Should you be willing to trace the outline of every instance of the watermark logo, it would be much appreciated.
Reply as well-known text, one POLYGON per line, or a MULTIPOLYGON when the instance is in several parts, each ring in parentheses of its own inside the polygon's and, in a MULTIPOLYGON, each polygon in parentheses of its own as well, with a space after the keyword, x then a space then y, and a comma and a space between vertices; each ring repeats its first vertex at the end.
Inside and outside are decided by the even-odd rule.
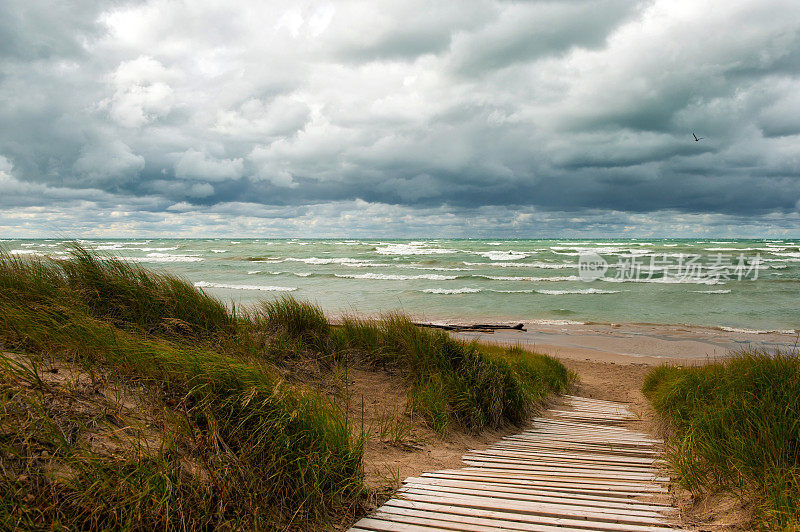
POLYGON ((608 262, 598 254, 593 252, 581 252, 579 256, 578 269, 580 279, 588 282, 603 278, 609 267, 608 262))
POLYGON ((600 279, 615 281, 666 282, 682 283, 721 284, 727 281, 758 280, 759 270, 767 268, 759 254, 748 256, 741 254, 737 256, 720 254, 704 257, 695 254, 625 255, 618 256, 616 262, 611 264, 598 254, 590 251, 584 251, 579 254, 578 268, 580 280, 589 282, 600 279))

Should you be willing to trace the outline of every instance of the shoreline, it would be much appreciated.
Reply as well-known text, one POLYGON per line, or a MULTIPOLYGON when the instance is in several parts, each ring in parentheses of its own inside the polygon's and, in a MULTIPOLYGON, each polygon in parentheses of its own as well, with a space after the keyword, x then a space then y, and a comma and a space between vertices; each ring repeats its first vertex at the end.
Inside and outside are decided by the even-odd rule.
MULTIPOLYGON (((534 319, 530 320, 509 320, 485 318, 477 320, 449 319, 443 320, 412 314, 410 316, 415 322, 434 325, 468 325, 478 323, 490 323, 505 326, 522 324, 526 330, 503 328, 491 331, 477 330, 448 331, 453 337, 504 346, 519 346, 556 357, 582 361, 625 363, 653 366, 669 362, 681 364, 701 364, 723 359, 731 353, 745 349, 756 349, 770 352, 778 350, 789 351, 800 349, 800 330, 761 330, 703 325, 647 323, 643 322, 614 323, 608 322, 534 319)), ((334 323, 346 315, 368 319, 378 317, 376 313, 326 313, 334 323)))
MULTIPOLYGON (((477 319, 432 319, 428 316, 411 313, 410 318, 417 323, 435 325, 469 325, 478 323, 512 326, 522 323, 526 331, 505 328, 492 331, 448 331, 453 337, 504 346, 518 345, 545 354, 573 360, 641 364, 651 366, 668 362, 702 364, 725 358, 731 353, 744 349, 757 349, 771 352, 777 350, 789 351, 800 349, 800 330, 761 330, 710 325, 666 324, 639 322, 615 323, 611 322, 533 319, 529 320, 514 320, 485 318, 477 319)), ((331 321, 335 322, 346 316, 368 319, 377 318, 381 313, 337 312, 325 312, 331 321)))
POLYGON ((796 349, 798 344, 798 334, 785 332, 766 332, 756 334, 739 330, 724 330, 716 327, 631 323, 620 324, 598 323, 570 323, 546 324, 531 322, 523 322, 528 331, 503 329, 490 332, 468 331, 450 333, 458 338, 502 345, 518 345, 560 358, 606 362, 658 365, 667 362, 701 364, 724 358, 733 352, 748 348, 770 351, 796 349))

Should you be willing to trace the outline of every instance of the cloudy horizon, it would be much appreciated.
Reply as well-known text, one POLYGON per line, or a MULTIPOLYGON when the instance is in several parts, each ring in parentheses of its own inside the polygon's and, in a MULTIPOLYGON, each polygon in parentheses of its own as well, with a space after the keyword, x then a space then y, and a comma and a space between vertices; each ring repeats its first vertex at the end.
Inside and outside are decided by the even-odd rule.
POLYGON ((800 233, 800 4, 796 0, 740 1, 595 0, 428 2, 183 2, 160 0, 79 3, 78 7, 36 1, 4 0, 0 31, 0 237, 248 236, 259 237, 648 237, 797 237, 800 233))

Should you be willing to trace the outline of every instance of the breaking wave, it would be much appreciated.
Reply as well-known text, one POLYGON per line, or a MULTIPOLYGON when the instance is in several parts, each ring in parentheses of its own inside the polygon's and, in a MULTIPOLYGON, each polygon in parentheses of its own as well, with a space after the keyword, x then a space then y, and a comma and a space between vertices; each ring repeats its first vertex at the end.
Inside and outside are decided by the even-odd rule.
POLYGON ((260 285, 242 285, 222 283, 217 283, 204 281, 194 282, 194 286, 200 288, 220 288, 240 290, 276 291, 281 291, 285 292, 297 290, 297 287, 270 286, 260 285))

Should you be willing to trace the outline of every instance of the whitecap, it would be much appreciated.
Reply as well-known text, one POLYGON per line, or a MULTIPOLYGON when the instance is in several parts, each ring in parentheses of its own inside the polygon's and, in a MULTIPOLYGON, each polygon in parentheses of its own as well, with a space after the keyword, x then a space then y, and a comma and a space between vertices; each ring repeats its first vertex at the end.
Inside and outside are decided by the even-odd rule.
POLYGON ((563 276, 543 277, 521 276, 499 276, 477 275, 474 277, 481 277, 492 280, 509 281, 546 281, 550 282, 565 281, 581 281, 582 279, 577 276, 563 276))
POLYGON ((25 249, 15 249, 9 251, 9 254, 14 255, 41 255, 40 251, 25 249))
POLYGON ((571 320, 551 319, 534 319, 529 321, 531 323, 539 325, 585 325, 585 322, 575 321, 571 320))
MULTIPOLYGON (((355 266, 357 267, 370 265, 375 262, 371 260, 359 259, 344 257, 346 258, 325 258, 311 257, 303 258, 289 257, 285 259, 285 261, 298 262, 315 265, 322 265, 339 264, 349 266, 355 266)), ((270 262, 277 262, 280 260, 274 260, 270 262)))
MULTIPOLYGON (((443 271, 472 271, 472 268, 459 268, 439 267, 427 266, 407 265, 399 264, 397 265, 385 264, 385 266, 393 266, 399 268, 420 270, 443 271)), ((384 265, 383 263, 378 265, 384 265)))
POLYGON ((737 251, 741 252, 746 251, 753 251, 764 250, 764 248, 758 248, 748 247, 744 248, 728 247, 714 247, 712 248, 705 248, 705 251, 737 251))
POLYGON ((417 279, 440 280, 452 280, 457 279, 457 276, 450 276, 434 274, 412 275, 399 275, 391 274, 369 273, 363 274, 334 274, 334 276, 339 278, 360 279, 383 280, 412 280, 417 279))
POLYGON ((498 293, 534 293, 537 291, 533 289, 519 290, 505 290, 487 289, 490 291, 498 293))
POLYGON ((535 262, 496 262, 486 263, 466 262, 466 261, 462 264, 473 266, 479 266, 500 267, 504 268, 511 267, 525 267, 545 269, 556 269, 577 268, 577 263, 557 263, 535 262))
POLYGON ((587 289, 563 290, 536 290, 537 293, 549 295, 561 295, 584 294, 613 294, 620 293, 620 291, 598 289, 592 288, 587 289))
POLYGON ((597 248, 574 246, 551 246, 552 253, 559 255, 572 256, 578 256, 585 253, 591 253, 605 255, 642 256, 653 252, 649 249, 634 249, 616 246, 614 247, 595 247, 597 248))
POLYGON ((721 290, 696 290, 690 291, 694 293, 709 294, 726 294, 731 293, 731 289, 723 289, 721 290))
POLYGON ((710 285, 725 284, 724 282, 716 279, 709 279, 688 277, 684 278, 665 277, 648 279, 634 278, 621 278, 601 277, 600 280, 608 282, 627 282, 650 283, 673 284, 701 284, 710 285))
POLYGON ((294 291, 298 289, 295 287, 270 286, 260 285, 241 285, 222 283, 217 283, 204 281, 194 282, 194 286, 200 288, 220 288, 242 290, 274 291, 294 291))
POLYGON ((440 294, 453 294, 472 293, 476 293, 481 292, 481 289, 475 288, 464 287, 457 289, 433 288, 421 290, 426 293, 440 294))
POLYGON ((762 330, 731 327, 721 326, 717 328, 727 332, 732 332, 750 334, 767 334, 772 333, 789 334, 793 334, 797 331, 793 330, 762 330))
POLYGON ((770 251, 770 254, 777 256, 784 257, 800 258, 800 253, 798 252, 782 252, 770 251))
POLYGON ((446 254, 455 253, 455 250, 429 247, 427 243, 421 242, 410 242, 406 244, 390 244, 380 247, 376 247, 375 253, 385 255, 421 255, 446 254))
POLYGON ((190 255, 174 255, 162 253, 149 253, 144 257, 118 257, 119 260, 131 262, 154 263, 193 262, 200 262, 205 260, 199 257, 190 255))
POLYGON ((132 247, 119 244, 109 244, 97 246, 93 249, 100 251, 121 251, 125 250, 130 251, 152 252, 165 251, 173 251, 178 249, 178 247, 149 247, 145 248, 137 247, 132 247))
POLYGON ((521 252, 519 251, 510 250, 506 251, 499 251, 477 252, 475 254, 485 257, 493 261, 512 261, 525 258, 531 255, 531 253, 521 252))

